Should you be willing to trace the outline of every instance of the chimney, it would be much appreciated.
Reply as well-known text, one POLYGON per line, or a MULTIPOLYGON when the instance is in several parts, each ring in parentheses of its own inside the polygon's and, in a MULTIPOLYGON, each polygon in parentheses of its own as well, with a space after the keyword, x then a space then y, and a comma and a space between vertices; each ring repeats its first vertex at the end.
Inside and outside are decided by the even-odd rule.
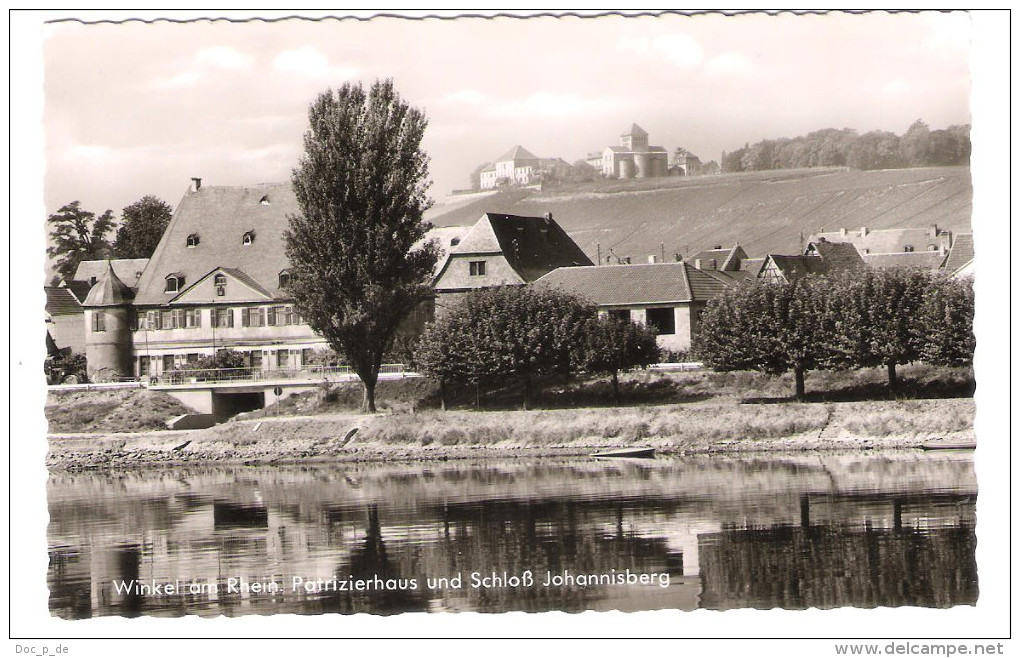
POLYGON ((866 237, 868 234, 868 228, 862 226, 860 230, 860 237, 866 237))
POLYGON ((201 188, 202 178, 198 177, 192 177, 192 187, 191 192, 197 192, 201 188))
POLYGON ((714 245, 713 248, 713 250, 718 250, 722 249, 722 245, 714 245))
POLYGON ((546 221, 548 222, 552 221, 554 215, 550 212, 546 212, 543 216, 546 221))
POLYGON ((847 230, 846 228, 842 228, 841 227, 840 232, 841 237, 845 237, 847 234, 847 230))
POLYGON ((928 232, 928 236, 931 237, 936 237, 938 234, 938 230, 937 225, 931 225, 929 228, 928 232))
POLYGON ((694 267, 699 270, 703 269, 702 268, 702 261, 699 257, 694 260, 694 267))
POLYGON ((648 258, 647 262, 650 264, 654 264, 654 263, 658 262, 658 257, 654 255, 649 255, 648 258))

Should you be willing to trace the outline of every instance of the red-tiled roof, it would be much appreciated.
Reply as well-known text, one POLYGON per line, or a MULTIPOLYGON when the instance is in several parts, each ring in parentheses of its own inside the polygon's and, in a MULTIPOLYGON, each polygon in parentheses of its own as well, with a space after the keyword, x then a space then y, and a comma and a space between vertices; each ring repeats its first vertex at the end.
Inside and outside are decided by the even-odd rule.
POLYGON ((576 295, 600 306, 664 304, 697 301, 706 301, 715 297, 729 286, 736 283, 738 279, 721 272, 710 273, 702 272, 685 262, 628 265, 571 267, 557 269, 536 281, 535 285, 550 287, 576 295))
POLYGON ((45 286, 46 302, 45 309, 51 316, 62 315, 79 314, 83 312, 81 305, 70 289, 65 287, 45 286))
POLYGON ((972 261, 975 255, 974 250, 973 233, 962 233, 957 234, 944 265, 944 269, 951 274, 955 273, 972 261))

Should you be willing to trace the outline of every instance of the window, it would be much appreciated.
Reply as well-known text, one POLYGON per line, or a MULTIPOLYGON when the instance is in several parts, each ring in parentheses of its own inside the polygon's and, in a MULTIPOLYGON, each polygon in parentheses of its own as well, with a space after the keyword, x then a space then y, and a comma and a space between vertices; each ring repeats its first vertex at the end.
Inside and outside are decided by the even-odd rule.
POLYGON ((184 322, 183 326, 186 328, 201 328, 201 309, 188 309, 184 311, 184 322))
POLYGON ((307 366, 311 364, 312 358, 313 350, 309 348, 301 349, 301 360, 302 366, 307 366))
POLYGON ((197 353, 188 353, 185 359, 188 366, 192 366, 197 363, 200 359, 201 355, 197 353))
POLYGON ((184 276, 177 274, 171 274, 166 277, 165 292, 170 293, 174 293, 178 292, 182 289, 184 282, 184 276))
POLYGON ((193 248, 197 246, 200 242, 200 236, 196 233, 188 235, 186 244, 188 248, 193 248))
POLYGON ((232 328, 234 325, 234 317, 233 310, 229 308, 221 308, 217 309, 213 309, 211 315, 212 326, 222 328, 232 328))
POLYGON ((138 376, 141 378, 147 376, 149 372, 150 362, 150 358, 147 356, 138 357, 138 376))
POLYGON ((261 308, 246 308, 242 310, 242 327, 258 327, 265 326, 265 309, 261 308))
POLYGON ((276 306, 268 308, 267 319, 267 326, 286 326, 300 323, 300 318, 295 312, 293 306, 276 306))
POLYGON ((263 355, 261 351, 253 351, 249 353, 249 367, 256 369, 262 369, 263 355))
POLYGON ((622 322, 631 322, 631 311, 626 309, 621 310, 617 309, 608 311, 608 316, 610 320, 622 322))
POLYGON ((222 273, 219 273, 214 276, 214 286, 225 286, 227 283, 227 279, 226 275, 222 273))
POLYGON ((163 371, 166 372, 174 370, 174 356, 170 354, 162 356, 163 366, 163 371))
POLYGON ((92 311, 91 318, 92 316, 92 332, 105 332, 105 311, 92 311))
POLYGON ((914 246, 912 245, 905 245, 904 248, 904 252, 911 253, 909 252, 914 252, 914 246))
POLYGON ((283 270, 279 273, 279 286, 281 289, 286 287, 299 279, 297 273, 289 269, 283 270))
POLYGON ((242 241, 242 245, 247 246, 251 245, 254 241, 255 237, 255 231, 248 231, 243 234, 242 241))
POLYGON ((286 350, 280 350, 276 352, 276 367, 282 369, 289 367, 289 352, 286 350))
POLYGON ((485 276, 486 272, 486 261, 470 261, 469 264, 469 270, 470 276, 485 276))
POLYGON ((670 335, 675 334, 675 321, 674 310, 671 308, 650 308, 646 310, 647 326, 653 329, 657 335, 670 335))

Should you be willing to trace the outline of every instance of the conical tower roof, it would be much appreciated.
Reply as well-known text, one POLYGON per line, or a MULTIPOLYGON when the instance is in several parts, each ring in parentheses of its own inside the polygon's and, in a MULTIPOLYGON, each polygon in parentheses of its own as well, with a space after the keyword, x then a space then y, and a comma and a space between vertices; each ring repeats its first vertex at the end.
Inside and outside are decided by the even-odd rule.
POLYGON ((82 305, 84 307, 115 307, 130 304, 134 297, 134 292, 115 274, 111 263, 107 259, 105 272, 98 282, 93 286, 82 305))

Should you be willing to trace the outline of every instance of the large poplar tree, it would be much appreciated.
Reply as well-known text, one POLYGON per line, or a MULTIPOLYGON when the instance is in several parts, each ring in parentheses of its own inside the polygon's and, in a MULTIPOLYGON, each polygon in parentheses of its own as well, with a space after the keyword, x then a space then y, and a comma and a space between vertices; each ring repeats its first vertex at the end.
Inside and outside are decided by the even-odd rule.
POLYGON ((320 94, 309 108, 309 129, 304 136, 304 153, 291 178, 301 213, 291 217, 286 237, 286 253, 296 276, 288 289, 303 317, 339 354, 344 354, 364 384, 364 408, 375 412, 375 389, 383 356, 402 320, 431 294, 429 283, 438 255, 433 242, 414 247, 430 227, 422 218, 432 201, 427 197, 429 159, 420 146, 427 123, 424 114, 401 99, 390 80, 377 81, 366 91, 360 83, 347 83, 335 91, 331 89, 320 94))

